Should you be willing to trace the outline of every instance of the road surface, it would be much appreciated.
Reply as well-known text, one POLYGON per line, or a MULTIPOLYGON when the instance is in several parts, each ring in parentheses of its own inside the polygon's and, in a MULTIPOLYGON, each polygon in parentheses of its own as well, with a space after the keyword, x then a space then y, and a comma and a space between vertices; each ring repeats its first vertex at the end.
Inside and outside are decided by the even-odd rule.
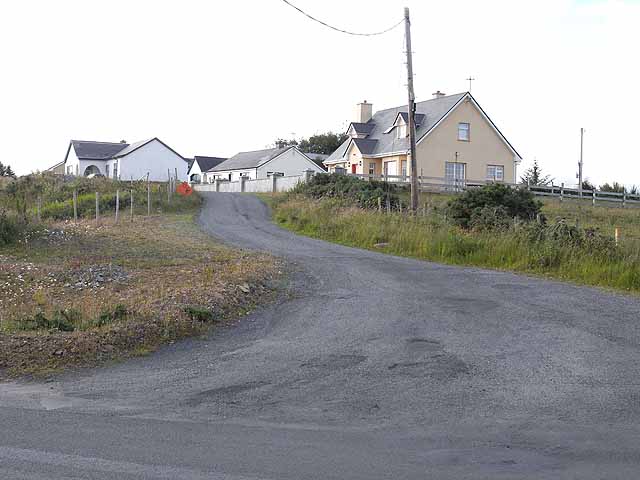
POLYGON ((210 193, 201 215, 203 228, 231 245, 271 252, 286 259, 291 268, 291 286, 280 302, 250 315, 237 325, 216 331, 206 340, 186 340, 146 357, 103 368, 68 374, 47 383, 13 383, 0 385, 0 478, 5 479, 367 479, 627 479, 640 477, 640 299, 598 290, 483 269, 451 267, 353 249, 293 235, 270 223, 268 209, 252 195, 210 193))

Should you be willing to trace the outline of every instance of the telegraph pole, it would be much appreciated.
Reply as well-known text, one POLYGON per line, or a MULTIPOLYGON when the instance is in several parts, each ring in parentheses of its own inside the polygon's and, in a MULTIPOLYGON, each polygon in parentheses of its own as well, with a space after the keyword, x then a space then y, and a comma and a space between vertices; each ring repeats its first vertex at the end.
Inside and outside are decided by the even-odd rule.
POLYGON ((578 173, 579 185, 578 187, 580 192, 579 196, 581 197, 583 196, 582 192, 583 180, 583 146, 584 128, 580 128, 580 158, 578 166, 578 173))
POLYGON ((411 43, 410 20, 409 8, 405 7, 404 14, 405 21, 406 43, 408 83, 408 110, 409 128, 410 150, 411 204, 411 209, 414 213, 418 210, 419 196, 419 189, 417 171, 416 146, 415 109, 415 96, 413 84, 412 52, 411 43))

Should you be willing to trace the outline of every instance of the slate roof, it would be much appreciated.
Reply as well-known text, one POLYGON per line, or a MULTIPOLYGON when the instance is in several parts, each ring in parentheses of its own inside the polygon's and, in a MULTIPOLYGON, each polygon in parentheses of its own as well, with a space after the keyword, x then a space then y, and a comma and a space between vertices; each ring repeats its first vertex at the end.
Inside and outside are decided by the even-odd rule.
POLYGON ((123 149, 115 154, 114 153, 114 158, 119 158, 124 156, 151 142, 151 141, 155 139, 156 138, 150 138, 152 139, 148 139, 132 143, 132 144, 128 145, 123 149))
POLYGON ((216 157, 202 156, 194 156, 194 158, 189 160, 189 165, 188 170, 190 171, 192 166, 194 162, 197 162, 201 172, 206 172, 212 168, 227 160, 227 158, 216 157))
MULTIPOLYGON (((426 115, 422 113, 416 113, 415 118, 416 126, 421 126, 424 121, 426 115)), ((407 125, 409 121, 409 117, 408 112, 400 112, 399 114, 402 118, 407 125)))
MULTIPOLYGON (((326 160, 324 164, 342 160, 352 140, 356 143, 359 149, 361 145, 366 151, 360 151, 365 155, 377 155, 395 152, 406 152, 409 148, 409 138, 398 138, 394 130, 384 134, 394 123, 399 113, 407 116, 407 105, 379 111, 365 124, 371 125, 367 139, 348 139, 326 160), (362 140, 368 141, 362 144, 362 140)), ((416 136, 419 140, 423 136, 463 98, 468 92, 431 99, 416 103, 416 120, 420 118, 421 122, 416 131, 416 136)))
POLYGON ((370 123, 365 123, 353 122, 350 124, 350 128, 352 126, 356 132, 356 133, 361 134, 367 134, 371 133, 372 130, 374 125, 370 123))
POLYGON ((211 172, 231 170, 256 168, 269 161, 288 150, 295 147, 288 146, 290 147, 279 148, 275 148, 245 152, 241 152, 208 170, 211 172))
POLYGON ((101 142, 91 141, 71 140, 71 144, 73 147, 76 155, 79 159, 92 160, 107 160, 111 158, 116 154, 129 146, 129 144, 125 143, 101 142))

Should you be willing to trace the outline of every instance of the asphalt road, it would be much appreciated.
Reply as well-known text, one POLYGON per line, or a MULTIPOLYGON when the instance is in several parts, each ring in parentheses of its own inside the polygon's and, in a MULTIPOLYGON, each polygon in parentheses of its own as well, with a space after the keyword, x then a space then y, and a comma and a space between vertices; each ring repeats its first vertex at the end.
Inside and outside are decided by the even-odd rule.
POLYGON ((205 230, 234 246, 268 251, 287 259, 292 271, 290 289, 282 301, 245 318, 238 325, 214 332, 209 339, 179 342, 151 356, 108 367, 65 375, 48 384, 18 383, 0 385, 0 479, 426 479, 628 479, 640 477, 640 299, 518 275, 471 268, 457 268, 382 255, 295 236, 270 223, 268 209, 252 196, 211 193, 200 219, 205 230))

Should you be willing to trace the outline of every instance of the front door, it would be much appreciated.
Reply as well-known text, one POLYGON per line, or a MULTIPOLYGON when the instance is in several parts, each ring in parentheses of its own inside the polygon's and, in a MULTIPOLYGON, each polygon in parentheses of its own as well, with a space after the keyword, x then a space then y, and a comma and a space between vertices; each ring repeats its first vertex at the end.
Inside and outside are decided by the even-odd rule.
POLYGON ((351 172, 352 174, 356 174, 357 172, 357 164, 352 164, 351 167, 351 172))

